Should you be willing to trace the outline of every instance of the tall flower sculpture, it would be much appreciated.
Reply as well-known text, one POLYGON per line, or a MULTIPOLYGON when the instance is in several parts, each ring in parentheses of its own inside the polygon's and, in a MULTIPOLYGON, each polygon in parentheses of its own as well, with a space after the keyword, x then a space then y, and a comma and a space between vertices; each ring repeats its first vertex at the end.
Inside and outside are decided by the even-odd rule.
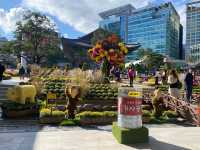
POLYGON ((103 66, 107 65, 106 69, 107 67, 106 71, 103 71, 104 75, 107 76, 109 75, 109 68, 112 66, 119 66, 124 64, 125 56, 128 52, 128 50, 125 45, 125 44, 120 42, 119 38, 115 35, 113 35, 102 41, 97 42, 95 46, 92 48, 88 50, 89 55, 93 61, 94 60, 97 63, 103 63, 103 66))

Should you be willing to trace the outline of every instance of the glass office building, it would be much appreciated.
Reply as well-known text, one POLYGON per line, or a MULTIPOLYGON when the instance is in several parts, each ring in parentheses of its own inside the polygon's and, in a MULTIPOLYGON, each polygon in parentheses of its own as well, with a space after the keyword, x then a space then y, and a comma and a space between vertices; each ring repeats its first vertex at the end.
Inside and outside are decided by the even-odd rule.
POLYGON ((187 9, 186 14, 187 18, 186 39, 186 60, 194 64, 200 63, 200 28, 200 1, 194 0, 187 3, 187 9))
MULTIPOLYGON (((114 17, 118 17, 118 23, 120 30, 117 31, 125 43, 130 44, 134 44, 139 43, 143 49, 150 49, 153 51, 166 56, 178 59, 180 55, 180 40, 183 38, 180 38, 180 18, 172 3, 168 2, 170 3, 166 3, 159 5, 154 5, 150 4, 144 8, 136 9, 132 8, 128 14, 124 15, 116 16, 114 17)), ((137 59, 136 52, 131 52, 127 57, 127 61, 132 61, 137 59)), ((102 23, 108 21, 105 19, 100 22, 100 28, 102 23)))
POLYGON ((127 43, 127 30, 128 24, 127 26, 128 21, 127 21, 129 14, 130 16, 132 12, 135 8, 131 5, 130 4, 126 5, 116 8, 106 11, 103 12, 99 14, 102 19, 99 24, 100 28, 102 28, 114 33, 118 34, 125 43, 127 43))

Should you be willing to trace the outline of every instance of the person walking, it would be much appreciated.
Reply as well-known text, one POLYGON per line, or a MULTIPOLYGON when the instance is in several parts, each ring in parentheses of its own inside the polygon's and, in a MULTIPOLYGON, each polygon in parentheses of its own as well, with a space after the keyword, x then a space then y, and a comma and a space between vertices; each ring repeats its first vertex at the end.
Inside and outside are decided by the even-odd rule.
POLYGON ((3 79, 3 74, 5 70, 5 66, 3 65, 2 64, 0 60, 0 83, 3 79))
POLYGON ((28 78, 30 78, 31 74, 31 68, 32 67, 28 66, 26 72, 27 79, 28 78))
POLYGON ((186 75, 185 79, 185 83, 186 97, 187 101, 190 102, 192 98, 192 94, 193 84, 193 78, 192 71, 193 70, 189 69, 186 75))
POLYGON ((162 74, 161 78, 162 76, 162 85, 166 84, 167 76, 167 70, 163 70, 162 74))
POLYGON ((178 76, 175 70, 171 70, 168 77, 169 91, 170 96, 177 98, 180 98, 180 84, 181 84, 179 80, 178 76))
POLYGON ((157 70, 155 74, 155 85, 158 86, 159 84, 159 79, 161 76, 159 70, 157 70))
POLYGON ((133 87, 133 81, 135 74, 135 72, 132 66, 128 69, 128 75, 130 82, 130 87, 133 87))
POLYGON ((120 82, 121 80, 120 75, 120 71, 119 67, 116 67, 115 70, 115 77, 117 82, 120 82))
POLYGON ((21 66, 19 70, 19 72, 20 80, 24 80, 25 74, 25 70, 23 66, 21 66))

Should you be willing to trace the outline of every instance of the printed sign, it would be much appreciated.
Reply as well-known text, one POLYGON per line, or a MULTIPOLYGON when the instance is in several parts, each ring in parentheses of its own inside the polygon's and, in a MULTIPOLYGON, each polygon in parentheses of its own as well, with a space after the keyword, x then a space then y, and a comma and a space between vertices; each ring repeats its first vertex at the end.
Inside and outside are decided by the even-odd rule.
POLYGON ((141 97, 141 92, 131 91, 129 91, 128 96, 131 97, 141 97))
POLYGON ((142 113, 141 107, 142 103, 142 100, 138 98, 130 97, 121 97, 118 102, 119 114, 130 116, 132 116, 141 115, 142 113))

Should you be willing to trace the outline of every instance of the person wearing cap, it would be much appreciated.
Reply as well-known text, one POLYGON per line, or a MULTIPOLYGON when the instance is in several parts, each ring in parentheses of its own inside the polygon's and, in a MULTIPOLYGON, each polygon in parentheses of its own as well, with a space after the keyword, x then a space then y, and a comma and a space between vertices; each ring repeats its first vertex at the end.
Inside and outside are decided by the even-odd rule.
POLYGON ((0 62, 0 83, 3 79, 3 74, 5 70, 4 64, 3 66, 2 63, 2 59, 0 62))

